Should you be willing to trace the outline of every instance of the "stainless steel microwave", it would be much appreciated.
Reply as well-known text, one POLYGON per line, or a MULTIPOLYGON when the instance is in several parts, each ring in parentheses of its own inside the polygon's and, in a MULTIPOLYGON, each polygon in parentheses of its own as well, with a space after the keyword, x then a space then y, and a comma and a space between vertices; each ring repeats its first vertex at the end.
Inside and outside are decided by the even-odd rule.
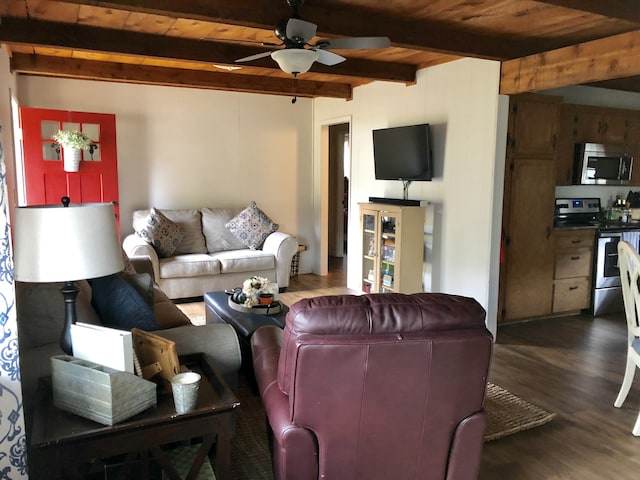
POLYGON ((633 162, 633 157, 627 153, 625 146, 613 145, 608 145, 593 143, 584 143, 580 144, 576 144, 575 148, 573 184, 580 185, 625 185, 630 181, 633 162))

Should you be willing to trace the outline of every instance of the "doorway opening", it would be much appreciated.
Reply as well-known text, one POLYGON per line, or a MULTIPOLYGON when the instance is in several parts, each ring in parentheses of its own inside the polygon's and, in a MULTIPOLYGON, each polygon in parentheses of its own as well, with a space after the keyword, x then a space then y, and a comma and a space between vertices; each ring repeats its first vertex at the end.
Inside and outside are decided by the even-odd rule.
POLYGON ((346 272, 346 267, 348 248, 347 237, 348 239, 350 181, 349 175, 350 169, 350 123, 340 123, 329 126, 328 143, 328 220, 327 228, 328 236, 328 255, 327 262, 329 273, 346 272))

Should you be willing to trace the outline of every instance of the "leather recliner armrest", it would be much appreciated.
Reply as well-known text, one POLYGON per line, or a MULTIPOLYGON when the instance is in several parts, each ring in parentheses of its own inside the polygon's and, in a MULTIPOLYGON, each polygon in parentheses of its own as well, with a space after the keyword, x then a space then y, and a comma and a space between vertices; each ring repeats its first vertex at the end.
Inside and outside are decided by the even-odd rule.
POLYGON ((289 399, 279 388, 277 378, 278 363, 282 338, 282 329, 272 326, 264 326, 255 331, 252 337, 252 351, 254 371, 269 424, 276 444, 285 448, 275 448, 274 469, 276 478, 294 478, 298 480, 317 479, 318 470, 317 461, 316 440, 314 434, 310 430, 291 424, 290 415, 289 399))
POLYGON ((479 472, 483 442, 477 440, 483 437, 486 429, 487 421, 485 412, 482 410, 462 420, 458 425, 453 438, 448 464, 446 480, 470 480, 477 479, 479 472))

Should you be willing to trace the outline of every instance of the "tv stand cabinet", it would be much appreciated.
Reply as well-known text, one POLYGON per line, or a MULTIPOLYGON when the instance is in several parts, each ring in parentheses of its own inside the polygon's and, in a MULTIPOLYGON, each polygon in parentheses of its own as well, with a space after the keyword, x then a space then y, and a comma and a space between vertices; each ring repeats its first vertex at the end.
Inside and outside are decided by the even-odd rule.
POLYGON ((420 206, 408 206, 377 203, 359 203, 362 246, 362 291, 366 293, 415 293, 423 291, 422 276, 424 253, 424 226, 426 210, 420 206))

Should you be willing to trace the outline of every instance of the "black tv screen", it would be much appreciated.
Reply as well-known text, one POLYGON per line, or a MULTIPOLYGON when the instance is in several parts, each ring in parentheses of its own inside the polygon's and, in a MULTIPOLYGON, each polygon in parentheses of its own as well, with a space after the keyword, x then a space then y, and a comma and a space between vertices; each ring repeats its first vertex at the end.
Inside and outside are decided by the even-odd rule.
POLYGON ((373 130, 373 139, 375 176, 376 180, 395 180, 430 181, 432 177, 432 160, 429 128, 429 124, 413 125, 373 130))

